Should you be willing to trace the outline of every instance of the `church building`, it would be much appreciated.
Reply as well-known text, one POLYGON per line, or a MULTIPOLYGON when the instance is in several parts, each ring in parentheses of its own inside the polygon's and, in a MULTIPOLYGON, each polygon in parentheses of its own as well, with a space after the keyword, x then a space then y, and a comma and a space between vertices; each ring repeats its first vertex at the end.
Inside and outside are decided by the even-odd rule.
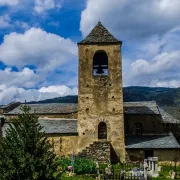
MULTIPOLYGON (((43 104, 29 104, 31 111, 36 113, 39 117, 39 121, 51 142, 54 142, 54 149, 57 155, 71 155, 73 152, 80 157, 92 158, 100 162, 107 163, 109 159, 113 162, 141 160, 150 156, 154 156, 158 157, 160 161, 173 161, 180 158, 180 145, 176 136, 175 130, 180 121, 171 116, 158 106, 155 101, 145 102, 123 102, 122 62, 121 48, 122 42, 118 40, 99 22, 85 39, 78 43, 79 64, 78 69, 79 76, 78 79, 78 104, 74 103, 64 104, 59 103, 43 104)), ((5 131, 8 127, 12 117, 14 117, 21 113, 20 105, 12 110, 4 113, 5 121, 1 120, 2 137, 6 135, 5 131)))

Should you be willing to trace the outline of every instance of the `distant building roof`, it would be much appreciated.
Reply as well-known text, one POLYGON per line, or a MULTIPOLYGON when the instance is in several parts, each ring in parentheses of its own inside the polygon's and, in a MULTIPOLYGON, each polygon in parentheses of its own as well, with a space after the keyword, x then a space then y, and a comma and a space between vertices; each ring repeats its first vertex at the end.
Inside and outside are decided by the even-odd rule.
POLYGON ((105 27, 100 23, 102 22, 98 22, 98 23, 93 29, 87 37, 79 43, 77 44, 90 44, 105 43, 121 43, 121 41, 117 40, 105 27))
MULTIPOLYGON (((39 122, 42 127, 43 127, 42 131, 45 131, 46 134, 76 134, 78 133, 77 128, 77 121, 76 119, 70 120, 56 120, 50 119, 52 120, 48 119, 50 120, 39 119, 39 122)), ((7 122, 5 122, 2 128, 3 133, 3 137, 5 137, 7 128, 9 128, 9 123, 7 122)))
POLYGON ((180 148, 180 146, 176 139, 171 132, 169 135, 160 135, 138 136, 126 136, 125 139, 125 144, 127 149, 135 149, 154 148, 154 149, 159 148, 180 148))
MULTIPOLYGON (((76 103, 47 103, 43 104, 26 104, 31 107, 31 112, 34 112, 38 114, 60 114, 69 113, 73 113, 78 111, 78 104, 76 103)), ((125 114, 160 114, 158 107, 155 101, 149 101, 147 102, 124 102, 124 110, 125 114)), ((20 111, 21 106, 18 106, 18 107, 7 113, 5 114, 8 115, 16 115, 22 113, 21 109, 20 111)))
POLYGON ((159 108, 160 112, 163 122, 164 123, 178 124, 180 124, 180 121, 178 120, 168 113, 161 108, 159 108))
POLYGON ((141 102, 124 102, 124 113, 127 114, 160 114, 158 107, 155 101, 143 101, 141 102))
POLYGON ((14 102, 10 103, 6 105, 1 106, 0 109, 4 112, 2 113, 7 113, 11 111, 17 107, 22 103, 19 102, 14 102))
MULTIPOLYGON (((34 113, 35 112, 37 114, 66 114, 73 113, 77 112, 77 104, 73 103, 48 103, 46 104, 26 104, 30 107, 31 107, 30 113, 34 113)), ((7 113, 4 114, 6 115, 15 115, 20 114, 22 113, 21 108, 21 106, 18 106, 18 107, 11 111, 7 113)))
MULTIPOLYGON (((155 101, 143 101, 141 102, 124 102, 124 114, 131 115, 161 115, 162 119, 162 123, 180 123, 180 121, 175 118, 171 115, 166 112, 161 108, 157 105, 155 101)), ((76 103, 47 103, 43 104, 26 104, 31 107, 31 113, 35 112, 35 113, 40 115, 51 114, 65 114, 76 113, 78 110, 78 104, 76 103)), ((20 106, 18 106, 18 107, 7 113, 4 113, 4 115, 14 115, 21 114, 22 112, 20 108, 22 107, 20 106)))
POLYGON ((20 102, 12 102, 10 103, 9 104, 0 106, 1 109, 5 109, 11 107, 9 106, 20 105, 20 102))

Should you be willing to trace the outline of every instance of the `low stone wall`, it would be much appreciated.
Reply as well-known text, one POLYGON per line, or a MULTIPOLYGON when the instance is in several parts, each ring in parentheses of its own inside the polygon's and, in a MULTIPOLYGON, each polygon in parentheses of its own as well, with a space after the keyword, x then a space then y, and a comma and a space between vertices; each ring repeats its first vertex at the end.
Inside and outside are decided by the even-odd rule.
POLYGON ((90 158, 94 160, 96 160, 100 163, 108 163, 108 161, 110 158, 110 143, 106 141, 106 142, 101 141, 97 141, 92 144, 91 144, 83 150, 77 155, 80 157, 90 158))

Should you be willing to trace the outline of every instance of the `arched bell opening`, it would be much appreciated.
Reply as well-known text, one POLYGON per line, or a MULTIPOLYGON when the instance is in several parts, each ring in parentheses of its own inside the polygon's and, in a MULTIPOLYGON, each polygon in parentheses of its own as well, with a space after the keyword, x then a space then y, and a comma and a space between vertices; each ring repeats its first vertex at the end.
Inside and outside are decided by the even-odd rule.
POLYGON ((107 76, 108 74, 108 59, 107 55, 105 51, 99 50, 101 51, 97 51, 94 56, 93 59, 93 74, 94 76, 98 75, 102 75, 107 76))
POLYGON ((105 122, 100 122, 98 126, 98 139, 101 140, 107 140, 107 127, 105 122))

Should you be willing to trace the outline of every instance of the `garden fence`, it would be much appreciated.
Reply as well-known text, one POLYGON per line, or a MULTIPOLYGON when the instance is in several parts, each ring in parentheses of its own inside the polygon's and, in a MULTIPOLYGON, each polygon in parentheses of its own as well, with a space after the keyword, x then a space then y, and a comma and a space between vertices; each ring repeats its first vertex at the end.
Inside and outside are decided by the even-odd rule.
MULTIPOLYGON (((131 164, 123 163, 121 164, 119 169, 117 170, 116 168, 116 171, 112 165, 112 167, 111 174, 106 174, 106 172, 104 172, 104 180, 145 180, 144 176, 143 165, 141 162, 139 163, 135 163, 131 164)), ((150 177, 148 177, 147 180, 152 180, 152 178, 150 177)))

